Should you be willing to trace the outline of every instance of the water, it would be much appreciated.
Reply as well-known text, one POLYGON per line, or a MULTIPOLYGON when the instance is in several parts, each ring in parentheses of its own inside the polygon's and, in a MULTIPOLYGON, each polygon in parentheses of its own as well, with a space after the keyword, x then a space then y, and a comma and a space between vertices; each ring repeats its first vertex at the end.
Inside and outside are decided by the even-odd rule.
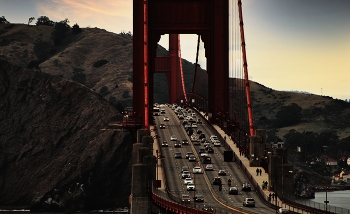
MULTIPOLYGON (((350 190, 344 190, 340 191, 335 191, 327 192, 327 201, 329 201, 328 205, 330 206, 337 207, 345 209, 348 209, 350 214, 350 190)), ((310 199, 296 200, 299 201, 303 201, 303 203, 314 207, 322 206, 323 209, 325 202, 323 201, 326 201, 326 192, 315 192, 315 197, 314 199, 310 199), (317 205, 318 202, 321 205, 317 205)))

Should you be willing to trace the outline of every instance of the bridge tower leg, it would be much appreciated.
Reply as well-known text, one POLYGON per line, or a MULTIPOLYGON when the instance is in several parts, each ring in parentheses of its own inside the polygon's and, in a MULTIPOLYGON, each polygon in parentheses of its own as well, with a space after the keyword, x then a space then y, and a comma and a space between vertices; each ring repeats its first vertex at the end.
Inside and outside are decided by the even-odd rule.
POLYGON ((208 110, 212 118, 212 122, 223 122, 227 119, 229 110, 229 22, 229 0, 210 0, 206 1, 190 0, 183 1, 173 0, 159 0, 155 1, 143 0, 133 0, 133 83, 134 87, 133 102, 133 108, 136 116, 143 120, 143 128, 149 128, 148 126, 151 121, 151 112, 148 111, 153 103, 153 72, 155 72, 155 63, 157 43, 163 34, 195 34, 200 35, 204 43, 205 53, 207 60, 208 84, 208 110), (148 66, 148 71, 144 70, 145 66, 148 66))

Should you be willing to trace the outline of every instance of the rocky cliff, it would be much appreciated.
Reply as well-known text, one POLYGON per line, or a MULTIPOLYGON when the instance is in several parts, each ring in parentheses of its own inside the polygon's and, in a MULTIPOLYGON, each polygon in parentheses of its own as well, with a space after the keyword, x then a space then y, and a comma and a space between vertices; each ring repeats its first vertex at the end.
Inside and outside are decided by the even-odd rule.
POLYGON ((64 79, 58 76, 52 76, 37 70, 23 68, 14 66, 6 61, 0 59, 0 203, 2 208, 21 207, 29 208, 33 211, 91 210, 127 206, 131 180, 131 167, 130 162, 132 145, 129 132, 121 130, 113 130, 105 129, 110 122, 120 117, 120 113, 98 94, 94 93, 91 89, 75 82, 64 79))

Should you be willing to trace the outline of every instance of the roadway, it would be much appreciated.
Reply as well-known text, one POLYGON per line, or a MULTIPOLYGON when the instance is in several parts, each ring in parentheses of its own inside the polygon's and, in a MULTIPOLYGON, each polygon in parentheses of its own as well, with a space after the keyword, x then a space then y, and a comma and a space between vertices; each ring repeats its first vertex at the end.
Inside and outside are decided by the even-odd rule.
MULTIPOLYGON (((212 206, 216 211, 233 212, 241 211, 243 213, 275 213, 275 210, 268 207, 262 202, 253 189, 250 191, 242 191, 242 184, 248 181, 237 162, 224 162, 223 154, 225 150, 223 146, 217 147, 211 147, 215 150, 213 154, 208 154, 211 158, 214 169, 213 171, 204 171, 205 165, 200 162, 198 151, 200 148, 204 148, 202 144, 198 145, 194 145, 185 131, 181 121, 172 109, 166 106, 165 113, 158 116, 154 116, 155 123, 158 128, 160 124, 165 124, 165 129, 157 129, 158 140, 160 145, 163 141, 167 141, 169 146, 158 148, 164 157, 162 161, 164 165, 163 168, 167 178, 167 186, 171 194, 180 199, 182 194, 188 194, 192 197, 199 194, 204 196, 204 203, 196 202, 192 199, 192 203, 201 209, 204 206, 212 206), (184 181, 181 177, 181 170, 182 166, 188 166, 191 173, 191 177, 194 181, 196 187, 196 191, 187 191, 184 181), (212 184, 213 179, 219 175, 217 173, 219 169, 225 169, 227 176, 221 176, 223 183, 222 190, 219 192, 219 186, 212 184), (238 195, 232 195, 228 194, 229 187, 226 181, 230 178, 232 181, 232 186, 237 186, 239 190, 238 195), (172 135, 176 136, 178 141, 188 140, 189 145, 183 145, 180 147, 174 147, 174 141, 169 140, 172 135), (255 207, 243 207, 243 200, 247 197, 254 198, 256 204, 255 207), (190 162, 185 158, 186 152, 193 152, 197 158, 197 162, 190 162), (193 174, 191 169, 195 166, 200 166, 204 172, 203 174, 193 174), (183 159, 174 159, 175 152, 182 152, 183 159), (163 121, 164 116, 169 117, 169 121, 163 121)), ((210 135, 215 135, 210 126, 202 116, 197 113, 196 117, 202 119, 203 123, 193 130, 200 129, 205 135, 208 140, 210 135)))

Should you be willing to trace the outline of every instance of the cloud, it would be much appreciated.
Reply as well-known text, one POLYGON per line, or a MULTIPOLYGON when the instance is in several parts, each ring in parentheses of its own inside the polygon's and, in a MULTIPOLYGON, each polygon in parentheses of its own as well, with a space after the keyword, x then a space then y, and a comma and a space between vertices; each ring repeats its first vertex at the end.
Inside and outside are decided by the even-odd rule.
POLYGON ((100 1, 80 0, 47 0, 45 1, 37 1, 37 13, 41 16, 48 16, 51 20, 56 21, 60 21, 66 18, 69 20, 71 25, 76 23, 82 27, 96 27, 108 30, 119 34, 122 30, 131 31, 132 27, 132 1, 128 0, 104 0, 100 1))

